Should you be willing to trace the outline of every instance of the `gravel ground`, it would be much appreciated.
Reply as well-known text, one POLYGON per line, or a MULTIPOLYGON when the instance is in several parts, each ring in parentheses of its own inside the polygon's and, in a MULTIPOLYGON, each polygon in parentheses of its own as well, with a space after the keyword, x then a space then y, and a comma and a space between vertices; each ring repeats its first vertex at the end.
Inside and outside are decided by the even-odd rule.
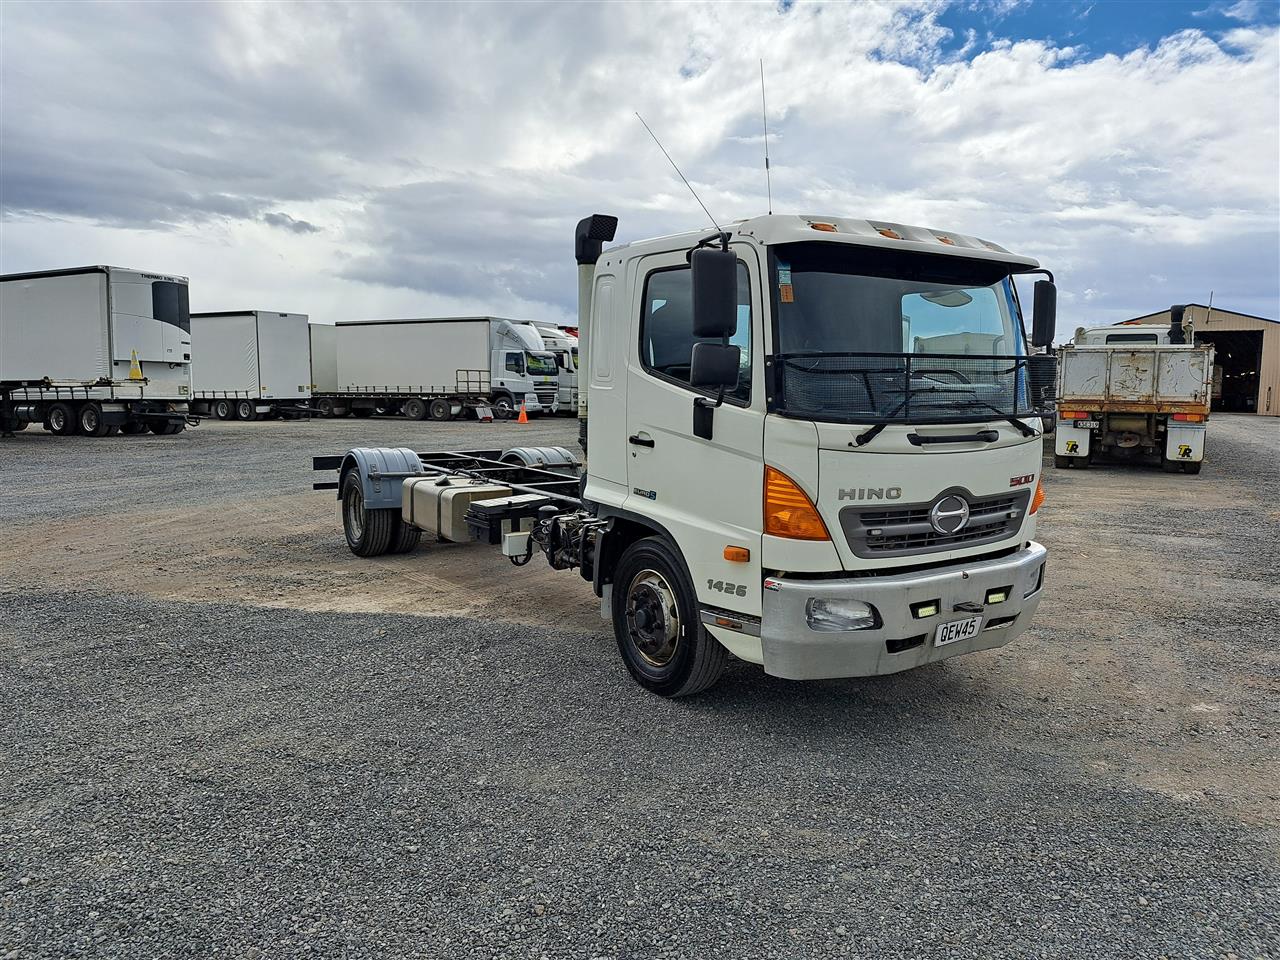
POLYGON ((1225 416, 1211 424, 1211 461, 1197 478, 1129 468, 1046 472, 1050 500, 1040 527, 1054 564, 1036 627, 1008 649, 887 678, 792 684, 735 661, 718 687, 694 700, 663 702, 632 685, 574 578, 540 580, 544 604, 461 617, 342 611, 362 602, 383 610, 382 582, 411 580, 394 609, 426 609, 480 554, 437 548, 366 565, 341 555, 331 498, 306 493, 308 456, 362 443, 468 447, 572 441, 572 423, 437 425, 386 421, 208 425, 179 438, 54 439, 34 433, 0 443, 0 610, 0 957, 132 956, 713 957, 1280 957, 1280 658, 1274 650, 1279 481, 1273 423, 1225 416), (290 510, 241 507, 287 495, 290 510), (314 597, 329 609, 297 609, 293 595, 314 597), (200 576, 164 580, 200 559, 200 576), (278 569, 291 552, 307 577, 278 569), (254 595, 245 569, 269 587, 254 595), (218 538, 234 524, 234 547, 218 538))

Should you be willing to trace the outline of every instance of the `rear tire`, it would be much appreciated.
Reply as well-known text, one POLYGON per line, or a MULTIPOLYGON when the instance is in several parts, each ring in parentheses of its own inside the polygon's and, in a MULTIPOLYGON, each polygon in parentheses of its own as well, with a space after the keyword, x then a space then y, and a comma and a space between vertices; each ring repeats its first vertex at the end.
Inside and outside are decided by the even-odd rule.
POLYGON ((451 404, 447 399, 437 398, 430 401, 428 408, 428 414, 431 420, 436 421, 446 421, 451 419, 451 404))
POLYGON ((257 419, 257 413, 255 404, 249 400, 241 400, 236 402, 235 407, 235 415, 238 420, 247 421, 252 421, 257 419))
POLYGON ((50 432, 58 436, 69 436, 75 434, 77 427, 77 419, 75 413, 69 404, 59 402, 51 405, 48 410, 46 420, 50 432))
POLYGON ((354 471, 349 471, 343 478, 342 516, 345 536, 350 550, 358 556, 371 557, 386 553, 390 545, 393 521, 396 517, 397 511, 390 509, 366 510, 362 486, 359 478, 354 471))
POLYGON ((422 530, 404 521, 398 512, 390 511, 395 513, 392 532, 389 541, 388 552, 394 554, 408 553, 415 549, 420 543, 422 530))
POLYGON ((215 402, 213 406, 213 413, 216 418, 223 421, 230 420, 235 418, 234 408, 232 404, 229 400, 223 399, 215 402))
POLYGON ((1071 458, 1067 456, 1055 454, 1053 460, 1055 468, 1060 469, 1069 469, 1071 458))
POLYGON ((324 398, 317 401, 315 409, 318 415, 325 418, 332 418, 334 415, 334 404, 332 399, 324 398))
POLYGON ((1201 471, 1202 461, 1184 461, 1182 464, 1182 469, 1184 473, 1191 474, 1199 474, 1201 471))
POLYGON ((120 427, 120 432, 126 435, 138 435, 146 432, 147 428, 144 423, 134 420, 129 420, 120 427))
POLYGON ((427 414, 427 407, 423 400, 416 398, 410 398, 403 403, 402 412, 405 417, 412 420, 420 421, 426 418, 427 414))
POLYGON ((101 437, 106 435, 106 425, 104 421, 100 405, 94 402, 90 402, 83 405, 78 412, 78 431, 87 436, 101 437))
POLYGON ((653 536, 632 543, 623 553, 613 573, 612 612, 616 641, 627 669, 638 684, 656 694, 668 697, 688 696, 706 690, 720 678, 728 658, 727 650, 702 627, 696 593, 677 554, 662 540, 653 536))

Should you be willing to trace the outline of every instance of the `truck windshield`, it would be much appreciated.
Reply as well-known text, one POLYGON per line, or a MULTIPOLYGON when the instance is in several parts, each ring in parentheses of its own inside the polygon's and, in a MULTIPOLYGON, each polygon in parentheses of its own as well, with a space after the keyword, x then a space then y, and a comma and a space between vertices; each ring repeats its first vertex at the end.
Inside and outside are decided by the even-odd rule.
POLYGON ((1007 264, 831 243, 797 243, 775 247, 772 274, 777 312, 778 410, 811 419, 851 422, 959 422, 992 415, 1006 417, 1030 414, 1022 327, 1007 264))
POLYGON ((554 356, 549 353, 526 353, 526 360, 527 374, 534 376, 556 376, 558 372, 554 356))

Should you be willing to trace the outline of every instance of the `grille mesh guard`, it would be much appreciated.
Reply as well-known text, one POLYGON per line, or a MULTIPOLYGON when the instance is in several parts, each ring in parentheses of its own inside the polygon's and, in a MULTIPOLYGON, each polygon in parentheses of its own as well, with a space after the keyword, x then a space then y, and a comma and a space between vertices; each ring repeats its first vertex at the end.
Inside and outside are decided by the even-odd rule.
POLYGON ((1031 489, 978 497, 961 488, 953 488, 942 492, 929 502, 892 506, 847 506, 840 511, 839 518, 850 548, 859 557, 897 557, 919 555, 997 542, 1013 535, 1020 528, 1031 494, 1031 489), (964 526, 953 533, 940 533, 931 524, 929 514, 934 504, 948 497, 962 496, 969 504, 969 518, 964 526))

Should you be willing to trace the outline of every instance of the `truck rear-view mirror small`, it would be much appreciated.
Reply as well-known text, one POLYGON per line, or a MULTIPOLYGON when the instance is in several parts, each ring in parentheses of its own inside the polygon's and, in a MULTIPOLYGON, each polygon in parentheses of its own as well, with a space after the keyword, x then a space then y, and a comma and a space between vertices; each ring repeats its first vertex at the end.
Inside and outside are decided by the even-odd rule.
POLYGON ((693 296, 693 332, 696 337, 717 338, 731 337, 737 330, 737 255, 730 251, 717 249, 700 248, 691 253, 693 296))
POLYGON ((1056 323, 1056 286, 1051 280, 1039 280, 1034 284, 1032 345, 1036 347, 1048 347, 1053 345, 1056 323))
POLYGON ((735 345, 726 345, 704 342, 694 344, 692 351, 690 375, 691 386, 707 388, 734 387, 738 383, 740 360, 740 348, 735 345))

